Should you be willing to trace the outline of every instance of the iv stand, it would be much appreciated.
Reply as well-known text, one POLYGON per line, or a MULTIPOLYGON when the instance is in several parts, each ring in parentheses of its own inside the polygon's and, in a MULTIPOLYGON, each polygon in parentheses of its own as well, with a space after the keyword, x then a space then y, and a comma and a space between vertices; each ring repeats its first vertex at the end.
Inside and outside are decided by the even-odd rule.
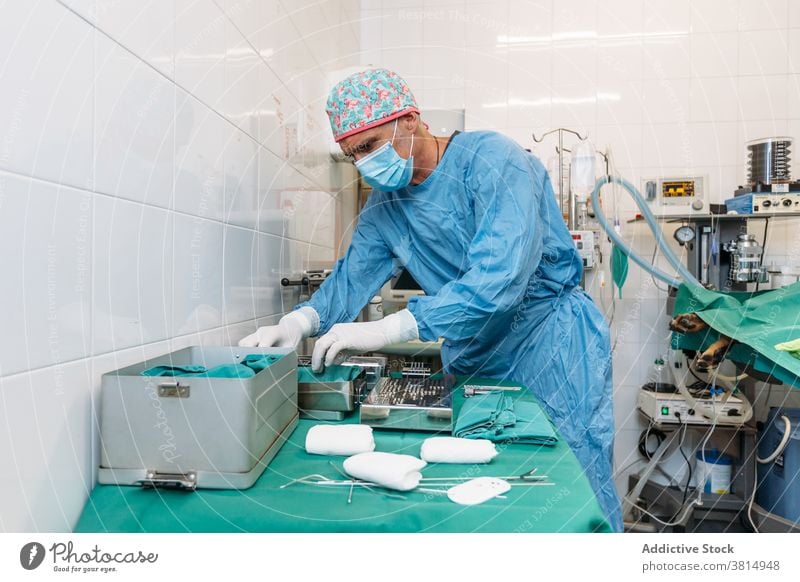
MULTIPOLYGON (((559 168, 559 201, 560 207, 564 212, 564 195, 565 191, 564 187, 563 168, 563 151, 564 153, 563 140, 564 132, 570 133, 576 136, 581 141, 586 140, 588 136, 582 136, 577 132, 573 130, 565 128, 558 128, 542 134, 538 139, 534 133, 532 137, 535 143, 541 143, 546 136, 558 132, 558 145, 556 149, 558 154, 559 168)), ((576 230, 577 213, 576 200, 570 188, 568 203, 568 230, 576 230)))

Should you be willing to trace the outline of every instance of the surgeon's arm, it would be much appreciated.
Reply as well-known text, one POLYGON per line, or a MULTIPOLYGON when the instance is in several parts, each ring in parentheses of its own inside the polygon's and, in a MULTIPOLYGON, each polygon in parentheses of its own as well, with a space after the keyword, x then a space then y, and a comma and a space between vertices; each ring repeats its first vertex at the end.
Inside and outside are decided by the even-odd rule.
POLYGON ((517 307, 524 296, 530 279, 541 260, 543 251, 541 220, 538 215, 542 198, 548 189, 546 172, 537 170, 530 156, 515 143, 499 136, 489 138, 475 157, 466 182, 472 190, 475 207, 476 233, 469 247, 466 271, 457 279, 443 286, 436 295, 411 298, 407 307, 417 321, 420 339, 434 341, 440 337, 455 341, 476 337, 495 314, 505 314, 517 307))
POLYGON ((345 255, 336 264, 330 274, 308 302, 298 305, 297 309, 306 306, 312 307, 319 315, 320 323, 315 335, 321 336, 337 323, 354 321, 360 311, 390 277, 393 270, 393 256, 380 233, 378 225, 378 213, 375 209, 377 197, 374 192, 359 216, 359 222, 353 234, 351 243, 345 255))

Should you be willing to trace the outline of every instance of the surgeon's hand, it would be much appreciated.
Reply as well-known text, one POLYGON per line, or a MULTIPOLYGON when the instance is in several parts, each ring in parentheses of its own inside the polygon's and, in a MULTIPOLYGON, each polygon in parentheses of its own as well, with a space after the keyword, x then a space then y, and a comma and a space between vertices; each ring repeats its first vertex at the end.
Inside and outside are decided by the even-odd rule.
POLYGON ((352 354, 378 350, 390 344, 418 339, 418 329, 416 320, 408 310, 405 309, 377 321, 362 323, 353 323, 337 324, 332 327, 329 332, 316 341, 312 357, 312 371, 321 372, 324 367, 340 363, 352 354))
POLYGON ((238 345, 244 347, 285 347, 296 348, 302 340, 316 333, 319 326, 319 316, 313 308, 306 306, 290 313, 281 318, 277 325, 261 327, 254 333, 242 339, 238 345))

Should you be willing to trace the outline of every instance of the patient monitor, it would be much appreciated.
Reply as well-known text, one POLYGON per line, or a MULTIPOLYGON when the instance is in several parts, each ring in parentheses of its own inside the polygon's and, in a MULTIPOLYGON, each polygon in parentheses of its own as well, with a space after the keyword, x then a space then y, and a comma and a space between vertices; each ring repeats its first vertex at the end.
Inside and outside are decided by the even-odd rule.
POLYGON ((424 292, 414 278, 404 268, 400 273, 391 278, 383 287, 380 292, 385 308, 385 312, 389 313, 403 309, 412 297, 417 296, 424 295, 424 292))

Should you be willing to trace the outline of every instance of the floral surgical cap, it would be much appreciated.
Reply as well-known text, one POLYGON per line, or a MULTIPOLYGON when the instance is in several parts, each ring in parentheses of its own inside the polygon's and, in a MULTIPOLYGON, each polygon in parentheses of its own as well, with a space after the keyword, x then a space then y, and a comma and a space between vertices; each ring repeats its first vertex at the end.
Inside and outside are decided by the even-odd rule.
POLYGON ((419 113, 416 101, 407 84, 399 75, 386 69, 369 69, 351 75, 333 87, 328 96, 326 107, 335 141, 338 142, 349 136, 390 121, 413 111, 419 113))

